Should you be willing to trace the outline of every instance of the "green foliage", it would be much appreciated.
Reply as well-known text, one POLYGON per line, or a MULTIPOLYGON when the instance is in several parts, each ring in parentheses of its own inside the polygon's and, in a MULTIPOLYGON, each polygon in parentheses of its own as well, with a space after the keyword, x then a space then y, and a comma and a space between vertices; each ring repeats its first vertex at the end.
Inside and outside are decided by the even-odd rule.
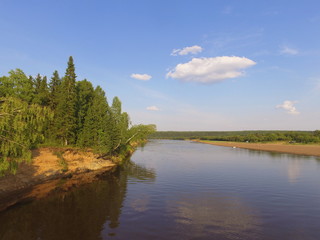
POLYGON ((34 104, 29 105, 28 103, 13 97, 0 98, 0 140, 1 138, 0 147, 0 175, 7 171, 15 172, 19 162, 30 160, 31 154, 30 149, 40 142, 44 140, 43 130, 47 120, 53 117, 53 115, 50 109, 34 104))
POLYGON ((108 126, 110 123, 109 107, 104 92, 100 86, 97 86, 94 92, 92 103, 88 108, 88 112, 85 118, 84 125, 83 129, 78 139, 78 145, 82 147, 93 147, 95 151, 101 154, 110 152, 112 148, 111 140, 111 136, 109 135, 108 126))
POLYGON ((62 173, 63 172, 69 171, 68 170, 68 164, 66 160, 63 156, 63 153, 61 151, 57 151, 53 153, 58 157, 59 160, 58 163, 60 165, 62 173))
POLYGON ((76 94, 76 80, 75 69, 72 56, 70 57, 68 63, 68 67, 67 67, 65 76, 62 81, 61 86, 59 93, 58 103, 56 108, 55 115, 54 129, 56 139, 66 145, 74 144, 76 140, 77 119, 76 116, 77 97, 76 94))
MULTIPOLYGON (((48 146, 76 145, 91 148, 101 156, 114 155, 125 155, 131 148, 130 144, 145 139, 148 134, 154 131, 155 127, 142 125, 134 126, 129 129, 130 123, 129 115, 122 111, 121 102, 118 97, 114 98, 110 108, 104 91, 99 86, 94 89, 90 81, 85 80, 76 82, 75 67, 71 56, 67 65, 65 76, 61 79, 55 70, 48 85, 46 76, 37 75, 35 79, 26 76, 22 70, 18 69, 10 71, 8 76, 0 76, 0 174, 10 171, 15 172, 20 161, 29 161, 31 157, 30 150, 40 144, 48 146)), ((59 155, 61 168, 66 171, 67 165, 62 156, 59 155)))
POLYGON ((31 77, 28 78, 21 69, 14 69, 16 70, 11 70, 8 77, 4 76, 0 78, 0 97, 15 97, 27 102, 27 103, 31 103, 33 99, 34 95, 33 81, 31 77))
POLYGON ((127 141, 128 142, 132 142, 139 141, 147 139, 148 136, 156 132, 156 125, 152 124, 146 125, 139 124, 141 125, 136 125, 132 126, 129 130, 129 134, 130 136, 127 141))
POLYGON ((34 82, 34 97, 32 102, 36 104, 38 104, 42 106, 48 106, 50 98, 49 93, 50 95, 46 76, 43 77, 39 74, 38 74, 34 82))
POLYGON ((51 78, 49 85, 49 104, 52 109, 56 109, 57 105, 58 105, 59 97, 60 88, 61 84, 61 80, 59 76, 58 71, 54 71, 53 75, 51 78))
POLYGON ((320 131, 318 130, 313 132, 301 131, 249 131, 227 132, 166 132, 157 132, 151 135, 151 138, 156 138, 179 139, 196 139, 218 141, 224 141, 247 142, 266 142, 281 141, 285 141, 293 143, 305 143, 303 144, 312 143, 320 143, 320 131))
POLYGON ((77 117, 77 136, 81 135, 82 130, 84 126, 85 119, 87 115, 88 110, 92 103, 94 94, 94 90, 92 85, 91 82, 90 82, 85 79, 86 80, 78 81, 76 85, 77 99, 76 113, 77 117))

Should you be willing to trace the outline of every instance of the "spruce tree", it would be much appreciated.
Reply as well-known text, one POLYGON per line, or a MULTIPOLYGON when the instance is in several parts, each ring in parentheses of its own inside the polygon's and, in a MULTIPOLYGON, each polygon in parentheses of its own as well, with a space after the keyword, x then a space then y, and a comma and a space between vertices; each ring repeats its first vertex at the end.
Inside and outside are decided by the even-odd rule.
POLYGON ((34 81, 34 97, 32 102, 36 104, 38 104, 42 106, 48 106, 49 104, 49 90, 47 82, 47 78, 46 76, 42 77, 39 73, 34 81))
POLYGON ((111 152, 112 148, 109 132, 110 117, 109 112, 110 112, 106 97, 104 92, 99 85, 97 86, 94 92, 92 103, 89 107, 87 115, 85 118, 84 126, 78 141, 79 145, 85 147, 92 147, 97 153, 101 154, 105 154, 111 152))
POLYGON ((76 86, 77 96, 77 136, 79 136, 82 132, 85 120, 85 118, 87 115, 88 109, 89 107, 92 103, 94 93, 94 89, 91 83, 85 79, 84 80, 77 82, 76 86))
POLYGON ((59 92, 58 102, 57 107, 55 112, 56 116, 55 119, 55 125, 56 135, 57 139, 65 145, 67 145, 75 143, 76 137, 77 118, 76 117, 76 104, 77 100, 76 95, 76 78, 75 69, 72 56, 70 56, 67 67, 66 72, 61 84, 61 88, 59 92))
POLYGON ((61 85, 61 80, 60 78, 57 70, 55 70, 52 77, 51 77, 49 85, 49 105, 52 109, 56 109, 57 105, 58 105, 59 93, 61 85))

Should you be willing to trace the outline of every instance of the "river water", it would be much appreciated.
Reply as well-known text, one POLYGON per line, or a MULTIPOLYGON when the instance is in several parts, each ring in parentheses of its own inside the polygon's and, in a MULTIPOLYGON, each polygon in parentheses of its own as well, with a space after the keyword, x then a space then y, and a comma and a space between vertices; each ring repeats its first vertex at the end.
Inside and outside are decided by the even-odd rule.
POLYGON ((10 240, 47 239, 77 240, 114 239, 217 239, 222 240, 226 239, 307 240, 320 239, 320 158, 221 147, 185 141, 159 140, 152 140, 145 146, 138 149, 127 163, 122 166, 116 174, 108 175, 93 183, 78 187, 67 193, 58 193, 44 199, 21 204, 0 213, 0 239, 10 240))

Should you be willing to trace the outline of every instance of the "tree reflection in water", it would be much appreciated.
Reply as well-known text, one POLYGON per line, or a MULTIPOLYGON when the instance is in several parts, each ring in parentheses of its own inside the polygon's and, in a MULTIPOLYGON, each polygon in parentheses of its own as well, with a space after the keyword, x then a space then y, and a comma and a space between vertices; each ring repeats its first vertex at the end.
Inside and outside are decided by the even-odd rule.
POLYGON ((155 177, 155 173, 135 164, 128 160, 117 172, 111 175, 109 174, 98 180, 92 183, 75 188, 68 192, 58 192, 46 198, 18 205, 0 213, 0 239, 13 240, 22 239, 26 240, 37 239, 69 239, 102 239, 101 232, 108 229, 109 235, 113 235, 112 229, 119 227, 119 219, 123 202, 125 198, 127 186, 128 177, 153 181, 155 177))

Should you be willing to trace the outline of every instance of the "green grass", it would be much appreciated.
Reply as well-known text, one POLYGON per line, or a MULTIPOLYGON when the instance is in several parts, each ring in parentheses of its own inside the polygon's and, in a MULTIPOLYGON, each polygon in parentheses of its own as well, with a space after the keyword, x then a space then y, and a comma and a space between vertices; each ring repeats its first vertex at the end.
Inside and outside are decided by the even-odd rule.
POLYGON ((63 153, 59 151, 59 152, 57 151, 53 153, 58 157, 58 160, 59 158, 58 162, 61 168, 62 172, 64 172, 68 171, 68 164, 66 160, 64 159, 63 154, 63 153))

